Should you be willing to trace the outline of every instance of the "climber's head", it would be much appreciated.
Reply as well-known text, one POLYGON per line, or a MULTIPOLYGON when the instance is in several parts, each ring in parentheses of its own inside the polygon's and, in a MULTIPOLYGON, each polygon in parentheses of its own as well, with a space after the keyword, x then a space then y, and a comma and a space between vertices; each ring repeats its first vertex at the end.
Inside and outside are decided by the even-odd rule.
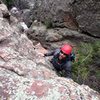
POLYGON ((69 55, 71 54, 72 50, 72 46, 68 44, 63 45, 60 49, 61 51, 60 52, 60 56, 59 57, 60 59, 64 58, 69 55))
POLYGON ((68 44, 63 45, 60 49, 62 50, 60 51, 67 55, 70 55, 72 51, 72 46, 68 44))

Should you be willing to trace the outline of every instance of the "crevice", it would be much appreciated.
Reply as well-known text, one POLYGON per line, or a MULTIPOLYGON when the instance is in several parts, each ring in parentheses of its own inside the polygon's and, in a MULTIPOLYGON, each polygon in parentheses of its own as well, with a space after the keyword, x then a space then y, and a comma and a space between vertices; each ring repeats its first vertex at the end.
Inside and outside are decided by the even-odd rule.
POLYGON ((0 68, 2 68, 12 72, 18 75, 19 76, 26 76, 24 74, 20 73, 19 73, 12 68, 7 67, 9 66, 4 67, 6 66, 0 66, 0 68))
POLYGON ((99 36, 95 36, 86 31, 81 30, 83 31, 81 33, 91 37, 94 38, 100 39, 100 37, 99 36))
POLYGON ((74 0, 71 4, 75 4, 77 1, 78 0, 74 0))

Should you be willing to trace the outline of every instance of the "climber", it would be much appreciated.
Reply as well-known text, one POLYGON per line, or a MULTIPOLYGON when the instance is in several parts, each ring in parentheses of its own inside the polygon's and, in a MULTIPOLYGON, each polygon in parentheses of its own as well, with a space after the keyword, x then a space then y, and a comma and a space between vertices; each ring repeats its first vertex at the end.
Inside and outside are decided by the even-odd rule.
POLYGON ((57 71, 61 71, 64 70, 66 74, 67 79, 68 78, 72 78, 71 72, 72 70, 72 60, 73 62, 75 58, 75 54, 73 53, 72 52, 72 46, 68 44, 66 44, 64 45, 58 49, 55 50, 47 53, 43 55, 45 56, 43 57, 49 56, 53 56, 50 62, 51 62, 54 67, 57 71))

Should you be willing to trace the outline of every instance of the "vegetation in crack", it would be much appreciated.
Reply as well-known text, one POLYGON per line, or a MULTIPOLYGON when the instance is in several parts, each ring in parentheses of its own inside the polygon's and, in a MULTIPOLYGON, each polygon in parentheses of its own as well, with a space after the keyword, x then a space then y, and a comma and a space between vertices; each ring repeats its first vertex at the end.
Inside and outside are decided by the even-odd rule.
POLYGON ((86 82, 85 81, 87 78, 89 74, 89 66, 88 65, 92 62, 93 50, 93 49, 91 45, 92 44, 82 43, 79 45, 79 48, 77 52, 78 56, 78 57, 77 61, 73 63, 73 76, 74 80, 78 81, 77 82, 82 84, 86 82))
POLYGON ((12 5, 12 0, 4 0, 4 2, 7 6, 9 9, 12 5))
MULTIPOLYGON (((91 78, 91 74, 94 70, 94 75, 92 75, 96 77, 95 78, 99 80, 100 79, 99 75, 100 77, 100 72, 99 74, 100 70, 99 66, 98 62, 99 64, 100 54, 100 41, 96 41, 93 43, 81 43, 79 46, 78 55, 78 59, 77 61, 73 63, 73 79, 80 84, 86 84, 90 85, 87 83, 87 81, 89 78, 90 76, 91 78)), ((96 85, 96 87, 92 86, 92 88, 93 88, 98 91, 100 90, 98 89, 96 85)))
MULTIPOLYGON (((100 88, 98 87, 99 85, 99 82, 97 83, 98 85, 95 86, 94 84, 90 85, 89 78, 91 78, 93 76, 98 80, 100 80, 100 69, 99 67, 100 63, 100 59, 99 61, 100 57, 100 41, 98 41, 100 40, 96 41, 93 43, 87 43, 81 42, 78 46, 78 48, 76 56, 76 60, 77 61, 73 62, 72 74, 73 74, 73 80, 80 84, 84 84, 88 85, 92 88, 99 92, 100 92, 100 88), (88 83, 87 81, 88 79, 88 83)), ((58 76, 64 77, 65 73, 64 71, 57 74, 60 75, 58 76)), ((94 79, 93 81, 95 81, 94 79)))

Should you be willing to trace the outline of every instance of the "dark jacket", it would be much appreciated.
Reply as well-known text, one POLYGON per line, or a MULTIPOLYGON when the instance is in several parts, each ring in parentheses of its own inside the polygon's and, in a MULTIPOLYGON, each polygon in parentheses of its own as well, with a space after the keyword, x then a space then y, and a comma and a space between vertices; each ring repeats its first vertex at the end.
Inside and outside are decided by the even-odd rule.
POLYGON ((76 54, 72 53, 65 58, 66 59, 59 60, 58 57, 59 59, 60 49, 57 49, 55 50, 45 54, 45 56, 53 56, 52 60, 51 58, 51 62, 54 66, 58 66, 61 67, 69 61, 74 61, 75 57, 75 55, 76 54))

